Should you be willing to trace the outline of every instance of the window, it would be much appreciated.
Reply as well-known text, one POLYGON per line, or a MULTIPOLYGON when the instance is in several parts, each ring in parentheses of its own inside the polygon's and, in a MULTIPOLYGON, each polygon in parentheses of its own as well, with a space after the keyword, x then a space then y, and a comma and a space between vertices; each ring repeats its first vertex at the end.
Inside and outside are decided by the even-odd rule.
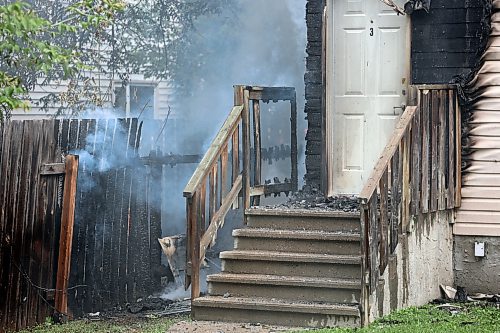
POLYGON ((114 93, 114 107, 119 114, 128 117, 138 117, 142 119, 153 119, 155 115, 155 106, 156 102, 155 100, 156 84, 138 83, 132 82, 124 86, 115 86, 114 93))

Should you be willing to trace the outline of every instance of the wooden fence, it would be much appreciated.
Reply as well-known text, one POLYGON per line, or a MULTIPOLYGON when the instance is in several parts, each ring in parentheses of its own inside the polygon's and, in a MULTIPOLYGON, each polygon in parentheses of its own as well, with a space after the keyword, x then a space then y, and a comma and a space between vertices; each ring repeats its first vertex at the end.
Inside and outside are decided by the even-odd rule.
POLYGON ((409 106, 402 115, 390 140, 375 167, 367 183, 360 194, 362 240, 362 269, 364 285, 362 296, 365 310, 371 292, 375 292, 379 277, 383 274, 388 263, 389 254, 394 253, 398 244, 399 235, 406 230, 411 216, 453 209, 460 206, 461 170, 461 116, 456 89, 452 86, 427 86, 416 86, 418 91, 417 106, 409 106))
POLYGON ((80 162, 69 288, 69 311, 77 314, 96 311, 135 300, 148 295, 159 287, 160 277, 154 272, 160 264, 161 251, 157 240, 161 235, 158 174, 162 167, 144 166, 135 154, 140 140, 141 127, 136 118, 123 120, 55 120, 6 122, 0 130, 0 331, 20 329, 43 321, 54 313, 54 305, 62 198, 63 176, 52 163, 62 163, 64 155, 70 152, 81 154, 80 162))

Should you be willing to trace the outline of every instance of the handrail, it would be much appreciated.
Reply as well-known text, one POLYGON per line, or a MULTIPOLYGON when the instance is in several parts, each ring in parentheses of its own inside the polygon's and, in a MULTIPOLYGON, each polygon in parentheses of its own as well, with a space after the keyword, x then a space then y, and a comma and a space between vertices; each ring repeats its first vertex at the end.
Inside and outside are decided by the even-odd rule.
POLYGON ((396 126, 393 134, 389 142, 386 146, 375 166, 366 184, 359 195, 360 204, 367 204, 369 200, 377 189, 379 183, 384 173, 384 172, 399 146, 402 138, 411 124, 417 110, 417 106, 410 106, 405 109, 403 114, 400 118, 396 126))
POLYGON ((379 276, 383 274, 388 263, 389 255, 395 252, 399 241, 399 235, 406 232, 411 216, 453 209, 460 206, 461 170, 461 114, 456 86, 448 85, 420 85, 412 87, 418 91, 416 105, 407 107, 400 119, 390 139, 359 196, 360 205, 362 276, 363 285, 361 298, 362 302, 362 322, 367 323, 370 295, 376 291, 379 276))
POLYGON ((213 165, 220 156, 224 146, 232 136, 236 129, 242 116, 242 112, 244 108, 243 105, 232 107, 232 110, 214 139, 211 145, 198 166, 185 188, 183 192, 184 197, 188 198, 192 197, 199 188, 211 169, 213 165))

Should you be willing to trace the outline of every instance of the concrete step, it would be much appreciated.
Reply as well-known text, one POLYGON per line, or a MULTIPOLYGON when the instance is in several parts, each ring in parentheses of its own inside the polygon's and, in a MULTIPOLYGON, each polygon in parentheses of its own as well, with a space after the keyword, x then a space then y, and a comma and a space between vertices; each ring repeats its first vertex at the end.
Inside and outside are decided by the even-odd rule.
POLYGON ((360 327, 359 307, 355 305, 311 303, 292 301, 277 300, 269 298, 244 298, 230 297, 226 298, 219 296, 205 296, 193 300, 192 305, 192 315, 195 320, 225 321, 262 323, 266 324, 299 327, 360 327))
POLYGON ((360 254, 360 237, 359 233, 347 232, 333 232, 315 231, 274 229, 262 228, 250 228, 246 229, 238 229, 233 231, 233 237, 235 237, 235 249, 242 250, 258 250, 288 252, 335 254, 360 254))
POLYGON ((355 213, 324 211, 316 211, 297 209, 290 210, 257 208, 247 209, 245 213, 247 217, 248 227, 253 228, 286 229, 284 230, 314 230, 332 232, 360 232, 360 213, 355 213))
POLYGON ((233 250, 219 253, 222 260, 222 271, 228 273, 257 274, 273 275, 294 276, 322 277, 348 279, 359 279, 361 273, 360 264, 361 260, 360 255, 340 255, 288 252, 266 251, 242 250, 233 250))
POLYGON ((336 279, 312 277, 283 276, 256 274, 240 274, 220 273, 222 274, 209 275, 207 279, 208 283, 208 293, 213 296, 229 295, 232 297, 270 297, 283 300, 307 302, 322 302, 347 303, 358 304, 360 299, 361 285, 360 280, 350 279, 336 279))

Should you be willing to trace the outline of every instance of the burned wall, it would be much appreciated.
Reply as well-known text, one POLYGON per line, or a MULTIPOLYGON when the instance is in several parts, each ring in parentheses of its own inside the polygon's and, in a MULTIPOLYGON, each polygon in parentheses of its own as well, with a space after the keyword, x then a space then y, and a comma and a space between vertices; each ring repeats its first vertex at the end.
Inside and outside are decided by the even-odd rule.
POLYGON ((325 4, 324 0, 308 0, 306 7, 307 41, 307 45, 306 72, 304 77, 305 83, 305 110, 307 121, 306 148, 306 167, 305 184, 319 189, 321 181, 321 175, 322 131, 322 106, 323 102, 322 65, 322 51, 323 47, 322 34, 322 22, 323 12, 325 4))
POLYGON ((455 76, 468 73, 475 65, 478 59, 478 50, 480 46, 482 30, 481 21, 483 17, 483 0, 433 0, 428 14, 422 10, 414 12, 411 16, 412 24, 411 36, 412 40, 411 53, 411 75, 413 84, 430 84, 449 83, 455 76))

